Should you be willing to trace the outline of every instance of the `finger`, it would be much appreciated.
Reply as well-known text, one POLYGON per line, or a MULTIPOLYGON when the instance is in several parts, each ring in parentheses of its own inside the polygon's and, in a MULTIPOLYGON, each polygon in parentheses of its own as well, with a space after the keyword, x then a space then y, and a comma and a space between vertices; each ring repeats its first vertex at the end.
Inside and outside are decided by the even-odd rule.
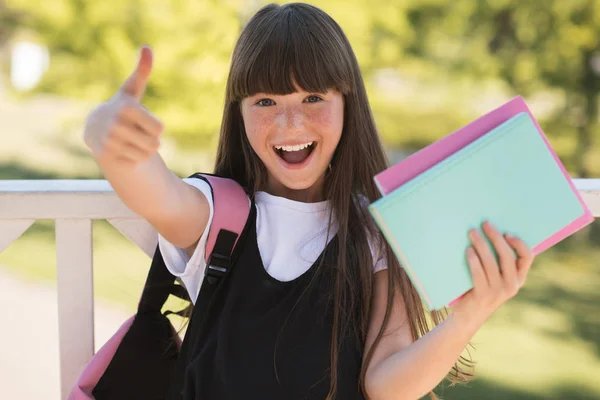
POLYGON ((505 238, 495 226, 489 222, 486 221, 483 225, 484 232, 494 247, 498 256, 502 278, 507 285, 511 288, 517 283, 516 258, 513 250, 505 238))
POLYGON ((150 153, 121 139, 117 137, 113 137, 106 143, 105 147, 115 158, 122 159, 134 162, 139 162, 149 158, 150 153))
POLYGON ((151 112, 139 105, 123 105, 119 112, 119 117, 128 123, 137 125, 150 134, 156 137, 160 136, 164 129, 164 127, 160 120, 154 116, 151 112))
POLYGON ((477 229, 471 229, 469 236, 472 244, 482 264, 484 272, 486 275, 490 286, 497 286, 501 284, 501 278, 499 268, 496 259, 484 237, 477 229))
POLYGON ((115 135, 118 139, 120 141, 140 149, 150 154, 158 151, 160 144, 159 138, 149 134, 140 128, 130 123, 122 122, 113 127, 113 131, 111 133, 115 135))
POLYGON ((506 235, 508 242, 516 252, 518 257, 516 262, 517 266, 517 276, 520 286, 524 284, 528 273, 535 257, 531 248, 522 240, 516 237, 510 235, 506 235))
POLYGON ((120 90, 121 92, 133 97, 135 100, 140 101, 143 95, 152 69, 153 57, 151 48, 147 46, 143 46, 140 50, 137 66, 131 75, 124 82, 120 90))
POLYGON ((473 286, 474 290, 479 290, 488 287, 489 283, 478 255, 477 254, 473 247, 469 247, 466 252, 467 260, 471 273, 473 282, 473 286))
POLYGON ((127 143, 122 146, 118 157, 137 163, 144 161, 148 159, 150 155, 146 152, 136 147, 127 143))
POLYGON ((120 162, 118 163, 124 164, 130 167, 131 167, 135 166, 138 162, 139 161, 132 160, 123 156, 115 156, 116 160, 120 162))

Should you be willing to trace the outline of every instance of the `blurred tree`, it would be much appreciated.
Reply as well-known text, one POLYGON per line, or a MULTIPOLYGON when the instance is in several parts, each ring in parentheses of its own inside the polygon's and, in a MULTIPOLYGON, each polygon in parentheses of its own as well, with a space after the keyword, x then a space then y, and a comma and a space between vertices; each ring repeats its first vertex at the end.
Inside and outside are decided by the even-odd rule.
MULTIPOLYGON (((52 58, 49 71, 35 91, 100 101, 113 93, 133 68, 137 48, 144 43, 150 44, 155 52, 155 67, 143 102, 165 121, 170 134, 183 146, 205 146, 219 129, 227 70, 233 45, 241 28, 256 9, 267 2, 259 0, 240 0, 187 2, 180 0, 165 2, 138 0, 91 2, 80 0, 49 0, 41 4, 34 0, 6 0, 9 7, 27 15, 20 28, 33 32, 49 49, 52 58)), ((469 117, 441 106, 420 111, 413 101, 408 106, 397 99, 398 91, 393 89, 393 77, 386 77, 385 71, 401 67, 409 80, 422 79, 429 81, 437 74, 422 67, 424 63, 415 55, 408 61, 404 49, 414 45, 416 37, 405 11, 407 6, 403 0, 360 2, 349 2, 342 0, 318 0, 311 2, 327 11, 342 25, 354 47, 366 80, 379 126, 389 145, 418 148, 465 122, 469 117)), ((440 86, 448 84, 439 80, 440 86)))
MULTIPOLYGON (((314 0, 315 4, 331 14, 346 32, 355 50, 363 72, 378 125, 386 143, 390 146, 416 150, 445 135, 517 93, 530 98, 550 98, 552 116, 543 115, 540 121, 571 172, 581 177, 600 172, 600 162, 593 163, 591 147, 600 145, 592 134, 598 125, 598 102, 600 63, 600 14, 598 0, 454 0, 372 0, 368 1, 314 0)), ((52 58, 50 68, 37 90, 99 101, 111 95, 133 68, 137 47, 146 42, 155 50, 155 66, 144 103, 164 120, 171 135, 183 146, 206 146, 219 130, 224 90, 231 52, 241 27, 264 0, 189 1, 111 0, 92 2, 81 0, 0 0, 6 2, 5 10, 24 15, 20 27, 34 32, 49 47, 52 58)))
POLYGON ((409 49, 409 54, 416 55, 423 61, 452 72, 455 76, 468 75, 479 80, 496 76, 508 83, 515 93, 530 97, 541 92, 558 94, 562 103, 544 124, 549 136, 558 134, 571 138, 569 164, 571 173, 580 177, 588 177, 592 169, 599 166, 592 163, 594 139, 593 132, 598 130, 600 82, 600 5, 598 0, 492 0, 462 0, 452 1, 434 0, 420 1, 412 0, 407 12, 417 39, 409 49))
POLYGON ((9 8, 4 0, 0 0, 0 46, 2 46, 13 33, 16 29, 19 20, 21 15, 14 10, 9 8))
POLYGON ((145 105, 166 122, 169 132, 183 145, 206 145, 218 130, 230 53, 240 28, 240 19, 234 2, 176 0, 164 2, 137 0, 91 2, 82 0, 48 0, 40 3, 36 0, 7 0, 9 8, 27 15, 21 28, 35 32, 40 41, 50 48, 51 66, 36 91, 47 92, 97 101, 105 99, 112 95, 134 68, 139 46, 146 43, 152 46, 155 54, 154 67, 144 101, 145 105))

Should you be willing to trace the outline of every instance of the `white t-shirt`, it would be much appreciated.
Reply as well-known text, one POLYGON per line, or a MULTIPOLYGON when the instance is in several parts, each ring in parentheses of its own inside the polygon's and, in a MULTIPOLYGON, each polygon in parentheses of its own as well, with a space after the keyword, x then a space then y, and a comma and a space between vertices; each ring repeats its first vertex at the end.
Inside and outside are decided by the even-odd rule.
MULTIPOLYGON (((258 248, 266 271, 274 278, 281 281, 291 281, 306 272, 324 250, 326 245, 327 227, 329 216, 329 202, 303 203, 272 195, 265 192, 257 192, 255 196, 256 212, 256 225, 258 248)), ((187 254, 184 249, 175 246, 159 235, 158 241, 165 264, 171 273, 181 279, 187 289, 191 299, 195 303, 204 275, 206 242, 213 216, 213 201, 209 185, 201 179, 185 178, 185 182, 200 190, 208 200, 210 211, 208 223, 191 258, 187 254)), ((374 273, 385 268, 385 258, 374 254, 374 273)), ((329 235, 329 241, 337 233, 333 228, 329 235)), ((373 252, 375 247, 371 246, 373 252)))

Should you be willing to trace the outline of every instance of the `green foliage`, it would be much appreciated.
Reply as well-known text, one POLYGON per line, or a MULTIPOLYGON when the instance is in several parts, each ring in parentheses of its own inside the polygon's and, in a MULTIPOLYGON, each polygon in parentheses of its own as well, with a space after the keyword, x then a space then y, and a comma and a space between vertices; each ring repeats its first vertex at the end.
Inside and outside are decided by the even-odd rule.
POLYGON ((155 56, 154 67, 144 104, 166 122, 170 134, 183 142, 204 145, 218 130, 230 54, 239 29, 240 21, 237 11, 231 4, 215 1, 182 1, 158 2, 143 0, 89 2, 80 0, 50 0, 40 3, 35 0, 10 0, 9 7, 27 13, 26 27, 37 34, 40 41, 50 48, 52 57, 50 69, 36 90, 98 101, 109 98, 134 69, 138 47, 149 43, 153 48, 155 56))
MULTIPOLYGON (((522 94, 527 100, 548 105, 546 110, 536 115, 571 172, 582 177, 600 173, 600 145, 591 133, 598 128, 598 94, 600 90, 600 7, 597 0, 454 0, 373 0, 369 1, 313 0, 313 4, 330 13, 346 32, 356 52, 383 139, 390 146, 401 146, 415 150, 449 133, 516 94, 522 94)), ((187 148, 205 147, 215 138, 220 126, 225 84, 232 50, 241 28, 253 12, 266 2, 260 0, 194 1, 108 0, 101 2, 78 0, 4 0, 0 5, 0 21, 15 21, 16 14, 21 16, 20 30, 32 33, 49 47, 52 56, 50 69, 36 90, 100 102, 112 95, 133 68, 138 46, 149 43, 155 51, 155 64, 144 103, 164 121, 170 135, 187 148)))
POLYGON ((0 0, 0 46, 3 45, 6 40, 12 36, 17 28, 17 25, 21 16, 13 10, 8 8, 5 0, 0 0))
POLYGON ((583 177, 599 172, 590 161, 593 154, 598 154, 598 147, 593 143, 592 134, 598 127, 598 96, 600 92, 600 6, 597 0, 564 1, 560 0, 534 0, 526 2, 514 0, 459 0, 455 1, 414 1, 406 10, 415 32, 416 41, 409 46, 409 53, 428 65, 433 65, 452 76, 469 76, 474 80, 500 79, 509 85, 513 93, 525 96, 533 96, 545 91, 560 91, 560 98, 553 114, 545 121, 550 130, 574 138, 578 145, 568 154, 563 154, 571 164, 573 173, 583 177))

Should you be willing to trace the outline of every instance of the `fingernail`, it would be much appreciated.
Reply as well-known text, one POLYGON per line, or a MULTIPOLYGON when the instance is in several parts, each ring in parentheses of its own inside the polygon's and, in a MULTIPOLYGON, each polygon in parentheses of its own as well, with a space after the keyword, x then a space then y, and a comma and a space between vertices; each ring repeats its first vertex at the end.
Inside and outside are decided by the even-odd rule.
POLYGON ((514 239, 514 236, 511 235, 507 233, 505 233, 505 237, 508 239, 514 239))
POLYGON ((467 256, 470 258, 474 257, 475 253, 474 254, 474 249, 472 247, 468 247, 467 250, 467 256))

